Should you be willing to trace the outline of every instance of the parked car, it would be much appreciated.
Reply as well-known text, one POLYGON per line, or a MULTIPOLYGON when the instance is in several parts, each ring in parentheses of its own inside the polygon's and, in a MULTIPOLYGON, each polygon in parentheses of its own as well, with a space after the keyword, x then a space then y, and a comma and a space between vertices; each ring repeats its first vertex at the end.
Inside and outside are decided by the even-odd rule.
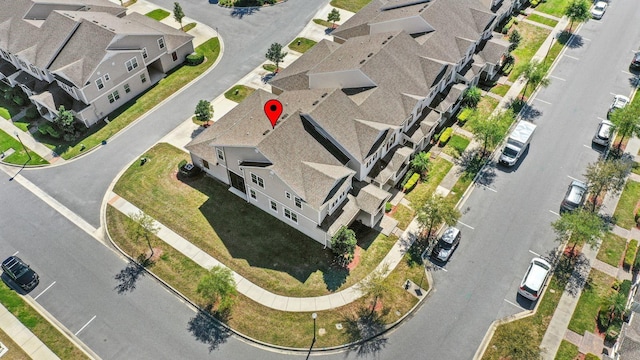
POLYGON ((448 227, 442 235, 434 247, 431 253, 431 257, 436 260, 445 262, 449 260, 450 256, 457 247, 461 238, 461 234, 460 230, 454 227, 448 227))
POLYGON ((551 268, 551 264, 542 258, 533 258, 530 263, 529 267, 522 281, 518 290, 518 293, 529 300, 536 301, 542 293, 543 288, 549 276, 551 268))
POLYGON ((591 14, 594 19, 601 19, 603 16, 608 6, 607 2, 603 1, 598 1, 591 10, 591 14))
POLYGON ((577 180, 573 180, 569 186, 560 207, 560 212, 568 211, 572 211, 578 208, 583 206, 588 192, 587 184, 577 180))
POLYGON ((630 68, 633 69, 640 69, 640 51, 639 51, 635 53, 633 58, 630 64, 630 68))
POLYGON ((7 276, 21 288, 26 291, 30 291, 37 286, 39 282, 39 275, 34 271, 29 266, 16 256, 10 256, 2 262, 1 268, 7 276))
POLYGON ((202 170, 198 167, 191 163, 187 163, 180 167, 180 173, 186 177, 193 177, 201 173, 202 170))
POLYGON ((607 120, 602 120, 598 126, 597 130, 592 140, 593 143, 603 146, 608 146, 611 140, 613 130, 613 126, 614 126, 612 122, 607 120))
POLYGON ((607 114, 607 118, 614 111, 618 109, 621 109, 625 107, 630 103, 630 99, 628 97, 621 95, 615 95, 612 104, 611 104, 607 114))

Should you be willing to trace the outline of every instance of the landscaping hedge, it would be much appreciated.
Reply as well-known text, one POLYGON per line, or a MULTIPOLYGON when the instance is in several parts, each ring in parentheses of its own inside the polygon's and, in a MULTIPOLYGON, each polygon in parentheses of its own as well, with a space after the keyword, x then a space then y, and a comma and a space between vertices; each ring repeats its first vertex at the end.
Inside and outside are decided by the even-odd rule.
POLYGON ((405 185, 404 184, 403 190, 405 193, 411 190, 417 183, 420 178, 420 174, 416 173, 414 173, 410 178, 405 185))
POLYGON ((586 355, 584 359, 587 360, 599 360, 600 358, 598 356, 591 353, 590 353, 586 354, 586 355))
POLYGON ((636 253, 636 255, 635 260, 633 266, 633 270, 636 272, 640 272, 640 251, 636 253))
POLYGON ((414 174, 415 172, 414 170, 410 168, 405 175, 401 183, 401 185, 404 189, 404 187, 409 180, 414 174))
POLYGON ((393 206, 390 202, 387 202, 385 205, 385 212, 387 212, 387 213, 391 211, 393 206))
POLYGON ((631 268, 632 264, 634 264, 636 257, 636 253, 638 245, 638 241, 634 239, 632 239, 628 244, 625 254, 623 263, 623 267, 627 270, 631 268))
POLYGON ((445 144, 448 142, 453 132, 453 128, 449 127, 447 128, 446 128, 440 136, 439 139, 440 144, 444 145, 445 144))
POLYGON ((629 295, 632 284, 630 280, 625 280, 621 283, 620 284, 618 292, 622 294, 626 297, 629 295))
POLYGON ((457 117, 457 118, 459 122, 464 124, 468 118, 473 112, 473 110, 472 108, 464 107, 459 113, 457 117))
POLYGON ((201 64, 204 60, 204 55, 200 53, 193 53, 188 55, 187 56, 186 61, 188 65, 195 66, 201 64))
POLYGON ((60 133, 48 122, 46 122, 38 126, 38 130, 41 134, 45 135, 47 134, 54 138, 60 138, 60 133))

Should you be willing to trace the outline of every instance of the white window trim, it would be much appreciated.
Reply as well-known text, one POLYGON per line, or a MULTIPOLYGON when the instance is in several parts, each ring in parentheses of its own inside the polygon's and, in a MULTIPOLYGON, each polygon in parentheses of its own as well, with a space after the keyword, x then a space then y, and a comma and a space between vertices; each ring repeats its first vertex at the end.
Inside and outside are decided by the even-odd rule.
POLYGON ((278 209, 278 205, 276 201, 270 199, 270 209, 276 213, 279 213, 278 209), (274 210, 273 205, 275 205, 275 209, 274 210))
POLYGON ((302 209, 303 208, 302 199, 297 197, 294 197, 294 205, 300 209, 302 209), (300 205, 298 207, 298 201, 300 205))
POLYGON ((102 78, 99 78, 95 80, 95 83, 98 90, 100 90, 104 89, 105 86, 102 78), (100 87, 101 86, 103 87, 100 87))
POLYGON ((160 50, 164 49, 166 46, 166 44, 163 37, 162 37, 158 39, 157 42, 160 50))
POLYGON ((251 172, 250 173, 251 182, 264 189, 265 188, 264 179, 256 174, 255 174, 251 172), (254 182, 254 178, 255 176, 256 180, 254 182))
POLYGON ((148 57, 148 53, 146 47, 143 47, 142 50, 142 55, 143 59, 147 59, 148 57))
POLYGON ((249 191, 249 197, 253 200, 257 202, 257 192, 253 189, 250 188, 249 191))
POLYGON ((217 157, 220 161, 224 161, 225 159, 223 150, 220 148, 216 148, 216 153, 217 157))
POLYGON ((289 209, 285 207, 283 207, 284 209, 283 214, 284 212, 284 217, 288 219, 296 224, 298 224, 298 214, 291 209, 289 209), (288 212, 288 217, 287 215, 288 212), (294 218, 295 216, 295 220, 294 218))
POLYGON ((127 70, 127 72, 130 72, 136 69, 139 65, 136 57, 134 57, 125 62, 125 67, 127 70), (129 69, 129 64, 131 65, 131 69, 129 69))
POLYGON ((105 82, 110 80, 110 75, 107 73, 105 73, 103 77, 105 81, 105 82))
POLYGON ((285 191, 285 196, 287 199, 291 199, 291 194, 289 192, 285 191))

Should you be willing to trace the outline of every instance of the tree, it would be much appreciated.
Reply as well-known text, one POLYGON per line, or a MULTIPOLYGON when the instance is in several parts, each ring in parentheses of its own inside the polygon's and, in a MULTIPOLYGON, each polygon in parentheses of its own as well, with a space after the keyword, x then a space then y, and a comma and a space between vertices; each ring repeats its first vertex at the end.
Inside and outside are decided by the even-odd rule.
POLYGON ((536 60, 532 60, 522 65, 522 76, 526 81, 524 90, 521 99, 524 100, 527 89, 530 84, 534 89, 539 86, 546 87, 550 84, 550 80, 546 76, 546 68, 543 63, 536 60))
POLYGON ((573 22, 584 22, 591 18, 590 9, 591 3, 587 0, 572 0, 566 8, 564 13, 570 21, 570 28, 569 32, 573 31, 572 30, 573 22))
POLYGON ((333 252, 337 255, 341 257, 347 264, 353 259, 357 242, 356 236, 354 231, 350 229, 343 225, 338 231, 331 239, 331 247, 333 252))
POLYGON ((562 243, 566 242, 572 244, 571 253, 573 254, 576 245, 583 243, 593 248, 597 246, 598 241, 604 233, 605 224, 601 217, 596 213, 583 209, 579 209, 571 212, 563 212, 559 219, 551 224, 557 236, 556 240, 562 243))
POLYGON ((200 100, 197 105, 195 109, 195 115, 197 119, 197 120, 205 122, 210 120, 212 118, 213 114, 213 108, 210 102, 206 100, 200 100))
POLYGON ((76 130, 74 125, 75 123, 75 119, 71 111, 66 110, 62 104, 58 111, 58 115, 55 117, 54 122, 61 130, 67 134, 75 135, 76 130))
POLYGON ((237 293, 236 285, 232 271, 228 268, 221 266, 214 266, 206 275, 201 278, 197 286, 196 290, 202 297, 211 301, 210 303, 213 307, 217 305, 217 309, 220 313, 230 309, 234 302, 234 297, 237 293))
POLYGON ((615 125, 615 130, 620 136, 620 140, 616 146, 619 150, 623 141, 627 136, 640 136, 640 102, 633 102, 622 109, 617 109, 612 112, 610 118, 611 122, 615 125))
POLYGON ((624 294, 616 291, 610 294, 606 301, 607 323, 607 327, 616 319, 620 319, 625 311, 627 299, 624 294))
POLYGON ((483 154, 486 154, 488 149, 492 148, 500 142, 504 136, 506 131, 515 118, 515 115, 511 109, 494 115, 490 115, 483 111, 474 111, 469 117, 467 123, 471 132, 481 140, 483 144, 483 154))
POLYGON ((126 229, 127 235, 135 241, 142 239, 146 241, 150 251, 150 255, 145 260, 145 262, 151 259, 154 255, 154 251, 150 241, 151 241, 152 234, 158 234, 159 228, 154 219, 141 211, 140 212, 129 214, 129 221, 127 221, 126 229))
POLYGON ((423 229, 427 229, 427 236, 429 239, 435 226, 439 225, 444 222, 446 224, 451 226, 455 225, 458 220, 461 216, 460 212, 455 207, 455 205, 452 200, 446 198, 438 194, 434 194, 426 200, 423 206, 418 209, 417 219, 420 225, 423 229))
POLYGON ((174 18, 179 24, 180 22, 181 30, 183 30, 183 28, 182 21, 185 16, 185 15, 180 4, 178 2, 174 2, 174 8, 173 10, 174 18))
POLYGON ((329 12, 328 17, 328 21, 331 21, 332 23, 332 28, 335 28, 335 23, 336 21, 340 21, 340 12, 335 8, 334 8, 329 12))
POLYGON ((481 99, 482 95, 482 94, 479 88, 475 86, 472 86, 464 90, 462 101, 463 106, 467 106, 473 108, 477 107, 477 106, 481 99))
POLYGON ((510 52, 516 49, 521 41, 522 40, 522 36, 520 34, 517 30, 518 29, 514 29, 511 33, 509 37, 510 47, 509 45, 508 51, 510 52))
POLYGON ((276 66, 276 72, 278 71, 279 67, 279 63, 282 62, 287 53, 282 51, 282 45, 278 43, 273 43, 270 47, 265 55, 266 59, 273 62, 276 66))
POLYGON ((632 162, 625 158, 613 159, 599 160, 588 165, 584 176, 586 180, 589 190, 592 195, 592 206, 591 211, 595 212, 598 202, 598 198, 605 192, 610 191, 614 194, 619 193, 624 186, 625 180, 632 167, 632 162))
POLYGON ((377 269, 364 279, 359 282, 356 287, 364 296, 373 298, 371 315, 374 313, 379 300, 381 300, 391 289, 391 284, 384 280, 389 271, 389 265, 385 262, 381 267, 377 269))
POLYGON ((421 174, 425 173, 428 169, 428 168, 430 161, 430 153, 420 152, 411 160, 411 166, 414 171, 421 174))

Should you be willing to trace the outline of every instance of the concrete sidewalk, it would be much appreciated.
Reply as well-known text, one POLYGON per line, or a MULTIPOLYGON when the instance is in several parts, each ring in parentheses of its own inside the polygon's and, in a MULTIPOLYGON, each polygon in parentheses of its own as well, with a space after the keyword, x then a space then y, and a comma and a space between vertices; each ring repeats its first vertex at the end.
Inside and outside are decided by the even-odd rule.
MULTIPOLYGON (((37 337, 27 328, 12 314, 7 310, 4 306, 0 305, 0 329, 10 337, 17 345, 21 347, 23 351, 33 359, 38 360, 59 359, 59 357, 52 351, 37 337)), ((9 359, 11 357, 11 350, 10 348, 7 354, 9 359)))

